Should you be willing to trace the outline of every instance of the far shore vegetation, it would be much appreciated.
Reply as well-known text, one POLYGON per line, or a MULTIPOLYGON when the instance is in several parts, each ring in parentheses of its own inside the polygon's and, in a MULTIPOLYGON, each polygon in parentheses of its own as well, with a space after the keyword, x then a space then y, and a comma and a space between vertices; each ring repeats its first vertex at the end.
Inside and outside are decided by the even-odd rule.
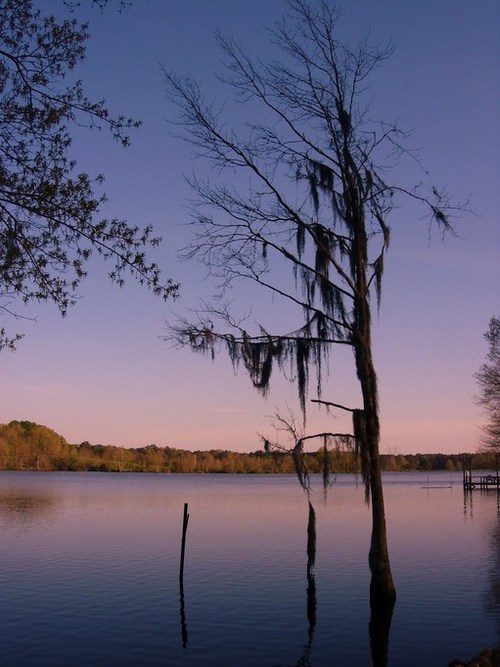
MULTIPOLYGON (((14 421, 0 425, 0 470, 137 472, 190 473, 252 473, 256 474, 295 473, 292 454, 284 452, 279 454, 258 450, 247 454, 220 449, 190 451, 169 447, 159 447, 155 444, 134 448, 128 448, 99 444, 93 445, 86 441, 79 444, 70 444, 59 434, 47 427, 28 421, 14 421)), ((454 454, 381 454, 381 469, 386 472, 462 470, 464 456, 474 469, 495 469, 495 452, 478 452, 454 454)), ((353 452, 338 449, 328 451, 328 470, 330 474, 341 473, 361 473, 360 462, 353 452)), ((324 473, 324 452, 322 448, 304 454, 304 461, 309 474, 324 473)))

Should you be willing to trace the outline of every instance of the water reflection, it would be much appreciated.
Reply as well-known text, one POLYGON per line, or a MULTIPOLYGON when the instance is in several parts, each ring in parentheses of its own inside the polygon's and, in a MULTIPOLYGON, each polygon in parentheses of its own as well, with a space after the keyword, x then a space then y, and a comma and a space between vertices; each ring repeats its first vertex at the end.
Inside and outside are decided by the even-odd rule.
POLYGON ((309 499, 308 502, 307 548, 307 561, 306 578, 307 582, 306 591, 306 603, 308 626, 308 640, 306 644, 302 655, 297 664, 297 667, 309 667, 310 663, 310 654, 313 642, 316 625, 317 599, 316 594, 316 586, 314 573, 314 569, 316 553, 316 518, 315 511, 309 499))
POLYGON ((55 516, 57 503, 55 495, 50 494, 45 494, 39 493, 37 494, 22 492, 1 491, 0 494, 0 515, 3 520, 3 525, 8 528, 28 527, 43 519, 48 519, 55 516))
POLYGON ((309 500, 308 507, 307 546, 307 570, 306 574, 307 578, 307 608, 308 630, 308 646, 312 645, 316 623, 316 613, 317 605, 314 569, 316 554, 316 519, 315 510, 309 500))
POLYGON ((473 518, 473 494, 472 490, 468 489, 464 489, 464 494, 463 513, 465 518, 473 518))
POLYGON ((182 648, 187 648, 188 640, 188 633, 186 617, 185 608, 184 588, 183 581, 181 578, 180 583, 180 611, 181 633, 182 648))
POLYGON ((369 608, 366 556, 370 517, 352 478, 340 475, 328 503, 322 503, 321 475, 312 479, 311 509, 293 477, 59 474, 0 476, 0 623, 2 630, 1 667, 65 667, 69 664, 95 666, 110 664, 167 664, 171 667, 203 667, 211 665, 318 667, 322 665, 434 667, 448 664, 455 655, 471 656, 496 642, 500 628, 500 533, 499 498, 476 491, 465 502, 474 516, 464 518, 461 480, 453 489, 438 489, 445 475, 433 477, 434 491, 421 490, 426 476, 390 475, 386 488, 396 576, 400 592, 395 620, 390 609, 369 608), (191 511, 184 587, 178 581, 182 500, 188 497, 191 511))
POLYGON ((489 570, 489 582, 490 594, 487 593, 486 600, 486 610, 493 615, 496 620, 498 637, 500 642, 500 492, 496 491, 495 495, 497 514, 496 519, 492 524, 491 534, 489 540, 491 555, 489 570))
MULTIPOLYGON (((301 656, 295 667, 308 667, 312 664, 311 659, 311 654, 317 622, 317 598, 314 568, 316 556, 316 516, 314 508, 309 498, 308 506, 307 543, 306 598, 307 620, 308 624, 307 633, 308 639, 301 656)), ((395 603, 385 604, 373 598, 370 602, 370 619, 368 627, 368 634, 373 667, 387 667, 389 654, 389 637, 395 603)))
POLYGON ((373 667, 385 667, 388 663, 390 630, 395 603, 377 603, 371 600, 371 614, 368 631, 369 633, 370 645, 373 667))

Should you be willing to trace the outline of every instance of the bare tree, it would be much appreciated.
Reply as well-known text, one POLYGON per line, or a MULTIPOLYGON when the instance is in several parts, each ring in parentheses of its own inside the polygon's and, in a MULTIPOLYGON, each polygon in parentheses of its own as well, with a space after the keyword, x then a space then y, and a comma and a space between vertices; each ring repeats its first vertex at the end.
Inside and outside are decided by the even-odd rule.
POLYGON ((387 218, 400 194, 411 197, 427 207, 428 217, 446 231, 453 231, 448 215, 451 207, 445 194, 433 188, 428 196, 421 191, 387 183, 387 173, 396 155, 402 155, 404 135, 397 125, 371 122, 364 99, 370 75, 391 53, 391 49, 372 46, 366 38, 353 48, 337 39, 339 12, 327 1, 288 0, 289 15, 273 29, 272 38, 283 59, 266 64, 254 61, 237 42, 218 34, 218 42, 228 62, 222 81, 257 121, 229 129, 223 107, 206 102, 196 81, 164 71, 168 94, 178 110, 177 121, 184 130, 181 136, 198 149, 199 157, 209 162, 214 180, 192 177, 189 182, 197 197, 193 207, 194 239, 185 254, 205 261, 223 289, 239 278, 251 281, 296 308, 299 324, 293 331, 275 331, 263 325, 252 331, 221 301, 205 306, 194 323, 185 319, 172 326, 167 337, 196 351, 212 353, 225 346, 235 366, 243 364, 256 388, 266 394, 273 368, 292 369, 305 416, 310 370, 316 370, 318 402, 351 412, 353 424, 351 436, 360 451, 367 494, 371 500, 373 526, 369 558, 372 601, 394 602, 395 590, 389 560, 379 449, 380 430, 377 379, 372 352, 372 292, 380 302, 385 253, 389 245, 390 231, 387 218), (321 399, 322 379, 331 351, 345 345, 353 351, 361 398, 360 406, 341 406, 321 399), (282 280, 282 267, 289 267, 294 281, 282 280))
POLYGON ((500 318, 492 317, 489 323, 488 331, 484 334, 489 346, 487 360, 479 369, 475 375, 479 391, 476 401, 483 409, 489 421, 482 428, 481 444, 486 449, 500 452, 500 318))

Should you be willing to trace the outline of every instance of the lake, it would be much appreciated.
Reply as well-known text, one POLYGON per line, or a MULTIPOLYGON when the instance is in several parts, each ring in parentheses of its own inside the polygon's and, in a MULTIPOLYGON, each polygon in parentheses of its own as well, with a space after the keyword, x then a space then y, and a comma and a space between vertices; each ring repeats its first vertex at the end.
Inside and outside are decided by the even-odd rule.
MULTIPOLYGON (((294 476, 263 476, 76 473, 17 473, 0 471, 0 663, 1 667, 134 666, 150 665, 179 666, 372 666, 369 631, 369 574, 367 562, 370 532, 370 510, 364 503, 363 485, 351 475, 337 475, 325 501, 320 478, 311 480, 317 517, 317 546, 314 578, 307 576, 307 500, 294 476), (184 502, 190 503, 182 597, 179 585, 179 565, 184 502)), ((398 595, 390 629, 387 664, 391 667, 445 667, 453 658, 469 659, 484 649, 500 645, 500 500, 496 491, 463 493, 461 474, 441 473, 392 473, 384 475, 391 562, 398 595)))

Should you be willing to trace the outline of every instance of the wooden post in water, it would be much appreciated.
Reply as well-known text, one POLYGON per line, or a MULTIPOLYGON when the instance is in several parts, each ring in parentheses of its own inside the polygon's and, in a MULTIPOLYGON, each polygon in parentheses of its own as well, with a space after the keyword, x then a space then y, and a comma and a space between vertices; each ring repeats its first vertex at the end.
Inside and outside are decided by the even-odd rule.
POLYGON ((186 536, 189 518, 188 507, 188 503, 184 503, 183 525, 182 528, 181 554, 180 563, 179 576, 179 580, 182 586, 184 568, 185 550, 186 536))
POLYGON ((184 507, 182 531, 181 552, 179 575, 180 608, 181 630, 182 642, 183 648, 187 648, 188 639, 188 635, 186 619, 184 597, 183 578, 184 568, 185 552, 186 536, 189 518, 188 507, 188 503, 184 503, 184 507))
POLYGON ((465 456, 463 456, 462 461, 463 481, 463 485, 464 491, 469 489, 470 487, 467 469, 467 460, 465 456))

